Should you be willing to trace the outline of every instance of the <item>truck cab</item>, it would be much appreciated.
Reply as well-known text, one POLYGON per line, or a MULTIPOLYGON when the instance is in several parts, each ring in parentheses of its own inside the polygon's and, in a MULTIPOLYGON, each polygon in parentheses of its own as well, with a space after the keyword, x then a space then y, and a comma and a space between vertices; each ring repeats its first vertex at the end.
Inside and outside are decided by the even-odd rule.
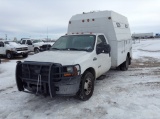
MULTIPOLYGON (((80 64, 81 68, 81 73, 83 74, 89 67, 94 69, 95 74, 95 78, 99 77, 101 75, 110 69, 111 65, 110 47, 107 40, 104 35, 105 34, 94 34, 90 33, 90 34, 85 33, 87 34, 82 33, 84 34, 68 35, 70 34, 60 37, 55 43, 51 48, 51 49, 56 50, 60 50, 67 51, 71 52, 76 51, 77 55, 78 56, 74 59, 72 59, 72 64, 80 64), (83 53, 83 55, 80 54, 83 53)), ((67 60, 67 55, 65 59, 67 60)), ((63 60, 62 63, 63 65, 63 60)), ((68 55, 69 57, 69 54, 68 55)))

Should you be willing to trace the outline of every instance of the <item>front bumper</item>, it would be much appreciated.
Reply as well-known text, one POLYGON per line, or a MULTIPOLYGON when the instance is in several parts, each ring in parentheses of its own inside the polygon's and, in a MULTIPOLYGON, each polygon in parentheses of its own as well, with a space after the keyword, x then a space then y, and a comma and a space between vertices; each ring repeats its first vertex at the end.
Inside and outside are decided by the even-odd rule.
POLYGON ((17 55, 15 56, 26 54, 30 51, 27 50, 25 51, 13 51, 13 55, 17 55))
MULTIPOLYGON (((51 63, 47 62, 41 63, 43 62, 31 62, 27 61, 29 62, 18 62, 16 68, 16 81, 18 90, 21 91, 37 94, 40 94, 49 95, 52 97, 54 97, 56 95, 70 95, 70 96, 74 95, 78 92, 81 79, 81 75, 74 76, 70 77, 64 77, 63 74, 63 66, 59 64, 51 63)), ((77 71, 80 72, 80 70, 77 71)))
POLYGON ((54 83, 56 91, 56 94, 63 95, 76 95, 77 91, 78 93, 81 77, 81 75, 79 75, 79 76, 67 78, 66 79, 62 79, 60 82, 56 83, 57 82, 54 83))
POLYGON ((50 49, 51 45, 44 45, 40 46, 40 51, 43 52, 41 51, 46 51, 50 49))

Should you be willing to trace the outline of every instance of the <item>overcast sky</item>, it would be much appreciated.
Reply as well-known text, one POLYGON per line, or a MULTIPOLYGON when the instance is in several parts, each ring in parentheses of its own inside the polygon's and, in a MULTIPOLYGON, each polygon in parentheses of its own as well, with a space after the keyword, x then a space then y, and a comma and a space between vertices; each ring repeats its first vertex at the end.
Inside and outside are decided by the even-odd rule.
POLYGON ((147 32, 160 33, 160 0, 0 0, 0 38, 5 38, 6 34, 7 34, 8 39, 13 39, 15 36, 19 39, 23 37, 40 38, 47 38, 47 30, 48 32, 48 38, 57 38, 61 35, 65 34, 67 31, 68 22, 72 15, 79 14, 83 12, 95 11, 100 10, 100 11, 107 10, 111 10, 119 13, 127 17, 129 22, 132 33, 145 33, 147 32))

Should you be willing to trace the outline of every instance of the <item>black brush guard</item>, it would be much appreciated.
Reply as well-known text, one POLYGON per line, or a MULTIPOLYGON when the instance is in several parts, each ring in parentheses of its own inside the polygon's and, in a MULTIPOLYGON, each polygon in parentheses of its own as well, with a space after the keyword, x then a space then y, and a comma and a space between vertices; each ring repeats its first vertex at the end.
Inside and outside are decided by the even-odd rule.
POLYGON ((64 77, 61 75, 65 74, 63 72, 63 68, 61 64, 46 62, 38 62, 26 61, 22 63, 23 62, 19 61, 17 62, 16 71, 16 81, 18 90, 21 91, 37 94, 38 93, 42 94, 47 95, 49 94, 52 98, 53 97, 56 95, 56 87, 54 86, 54 82, 58 82, 64 77), (24 90, 27 89, 28 91, 24 90))

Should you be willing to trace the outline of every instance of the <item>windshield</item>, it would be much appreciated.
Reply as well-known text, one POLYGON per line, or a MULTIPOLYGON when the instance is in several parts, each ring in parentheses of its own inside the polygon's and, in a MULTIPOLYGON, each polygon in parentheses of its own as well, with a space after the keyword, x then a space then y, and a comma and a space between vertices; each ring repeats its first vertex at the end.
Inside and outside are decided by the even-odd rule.
POLYGON ((42 40, 34 40, 33 43, 35 43, 44 42, 42 40))
POLYGON ((86 51, 93 51, 94 47, 95 39, 95 35, 70 35, 68 36, 63 36, 58 39, 53 45, 51 48, 51 49, 58 50, 77 50, 81 51, 79 50, 86 51))

